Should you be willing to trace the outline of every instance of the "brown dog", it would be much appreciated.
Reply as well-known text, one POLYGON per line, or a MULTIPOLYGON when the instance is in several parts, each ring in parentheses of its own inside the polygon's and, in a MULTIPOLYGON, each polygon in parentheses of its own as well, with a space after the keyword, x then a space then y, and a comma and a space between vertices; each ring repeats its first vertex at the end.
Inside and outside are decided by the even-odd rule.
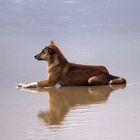
POLYGON ((123 78, 116 76, 111 75, 108 71, 104 66, 93 66, 76 64, 68 62, 56 45, 55 45, 53 41, 51 41, 50 45, 46 47, 38 54, 34 57, 38 60, 48 61, 48 80, 42 81, 34 82, 27 84, 20 84, 17 86, 23 88, 42 87, 47 87, 54 86, 57 84, 63 85, 64 86, 68 86, 72 85, 76 86, 83 85, 100 85, 119 84, 126 84, 126 80, 123 78))

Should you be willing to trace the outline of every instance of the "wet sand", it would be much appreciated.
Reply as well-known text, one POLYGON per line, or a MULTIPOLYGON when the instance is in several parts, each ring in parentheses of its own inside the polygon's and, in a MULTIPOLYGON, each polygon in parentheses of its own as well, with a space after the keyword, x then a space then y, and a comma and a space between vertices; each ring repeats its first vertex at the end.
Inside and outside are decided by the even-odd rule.
POLYGON ((79 1, 71 0, 58 1, 44 0, 40 1, 34 0, 9 0, 0 2, 0 90, 0 140, 59 140, 92 140, 140 140, 140 94, 140 66, 139 62, 140 42, 140 33, 139 2, 135 0, 131 3, 127 1, 107 0, 101 2, 97 1, 87 1, 83 0, 79 1), (39 62, 34 59, 34 55, 40 51, 44 46, 48 44, 50 40, 54 40, 69 61, 75 63, 99 65, 105 65, 112 74, 125 77, 128 83, 126 87, 122 86, 76 87, 62 87, 58 89, 54 88, 44 89, 35 89, 24 91, 20 91, 14 87, 21 82, 28 82, 47 79, 47 64, 43 62, 39 62))
POLYGON ((19 91, 16 89, 6 89, 2 90, 0 94, 1 98, 0 106, 1 114, 1 125, 0 129, 1 135, 1 139, 5 140, 9 139, 13 140, 18 139, 22 140, 27 139, 39 139, 43 140, 48 139, 63 140, 67 139, 70 140, 72 136, 75 139, 91 139, 91 138, 103 140, 112 139, 116 140, 121 139, 133 139, 138 140, 140 127, 139 123, 140 119, 139 118, 140 113, 139 102, 140 98, 139 89, 136 87, 139 85, 128 85, 127 87, 123 86, 117 86, 109 87, 111 86, 87 87, 62 87, 58 89, 54 88, 44 88, 36 89, 25 91, 19 91))

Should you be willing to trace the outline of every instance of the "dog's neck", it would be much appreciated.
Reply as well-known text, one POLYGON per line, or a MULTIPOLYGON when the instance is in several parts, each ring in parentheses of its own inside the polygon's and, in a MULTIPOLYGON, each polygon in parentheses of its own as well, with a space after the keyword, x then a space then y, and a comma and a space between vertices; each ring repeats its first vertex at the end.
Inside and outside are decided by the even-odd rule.
POLYGON ((59 51, 58 50, 58 54, 50 59, 48 61, 48 70, 51 71, 53 70, 53 68, 60 66, 60 67, 65 64, 68 63, 67 59, 65 58, 63 54, 59 51))

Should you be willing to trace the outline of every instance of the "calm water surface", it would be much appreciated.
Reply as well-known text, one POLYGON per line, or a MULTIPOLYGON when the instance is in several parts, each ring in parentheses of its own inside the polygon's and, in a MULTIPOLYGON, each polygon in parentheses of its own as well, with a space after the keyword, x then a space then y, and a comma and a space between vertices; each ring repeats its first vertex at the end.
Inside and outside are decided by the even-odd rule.
POLYGON ((60 1, 52 0, 0 0, 0 88, 0 139, 5 140, 67 140, 92 140, 139 140, 140 138, 140 80, 140 66, 139 62, 140 58, 140 24, 139 7, 140 3, 136 0, 132 1, 128 0, 103 0, 99 1, 95 0, 58 0, 60 1), (122 76, 126 78, 128 82, 127 86, 119 86, 79 87, 68 87, 41 89, 19 91, 14 87, 20 82, 28 82, 38 80, 43 80, 47 78, 47 68, 46 63, 34 60, 34 55, 40 51, 51 40, 55 40, 57 45, 71 62, 86 64, 105 65, 112 74, 122 76))

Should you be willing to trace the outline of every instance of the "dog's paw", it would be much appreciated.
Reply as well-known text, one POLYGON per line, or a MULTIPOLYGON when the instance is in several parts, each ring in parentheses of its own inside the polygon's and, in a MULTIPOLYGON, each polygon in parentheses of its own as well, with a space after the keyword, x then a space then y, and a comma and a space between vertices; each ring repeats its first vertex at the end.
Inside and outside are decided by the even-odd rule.
POLYGON ((19 83, 17 87, 18 88, 36 88, 37 86, 37 82, 33 82, 28 84, 19 83))
POLYGON ((25 88, 26 87, 25 84, 21 83, 20 83, 15 87, 18 88, 25 88))
POLYGON ((60 84, 56 84, 55 86, 56 88, 60 88, 62 86, 60 84))

